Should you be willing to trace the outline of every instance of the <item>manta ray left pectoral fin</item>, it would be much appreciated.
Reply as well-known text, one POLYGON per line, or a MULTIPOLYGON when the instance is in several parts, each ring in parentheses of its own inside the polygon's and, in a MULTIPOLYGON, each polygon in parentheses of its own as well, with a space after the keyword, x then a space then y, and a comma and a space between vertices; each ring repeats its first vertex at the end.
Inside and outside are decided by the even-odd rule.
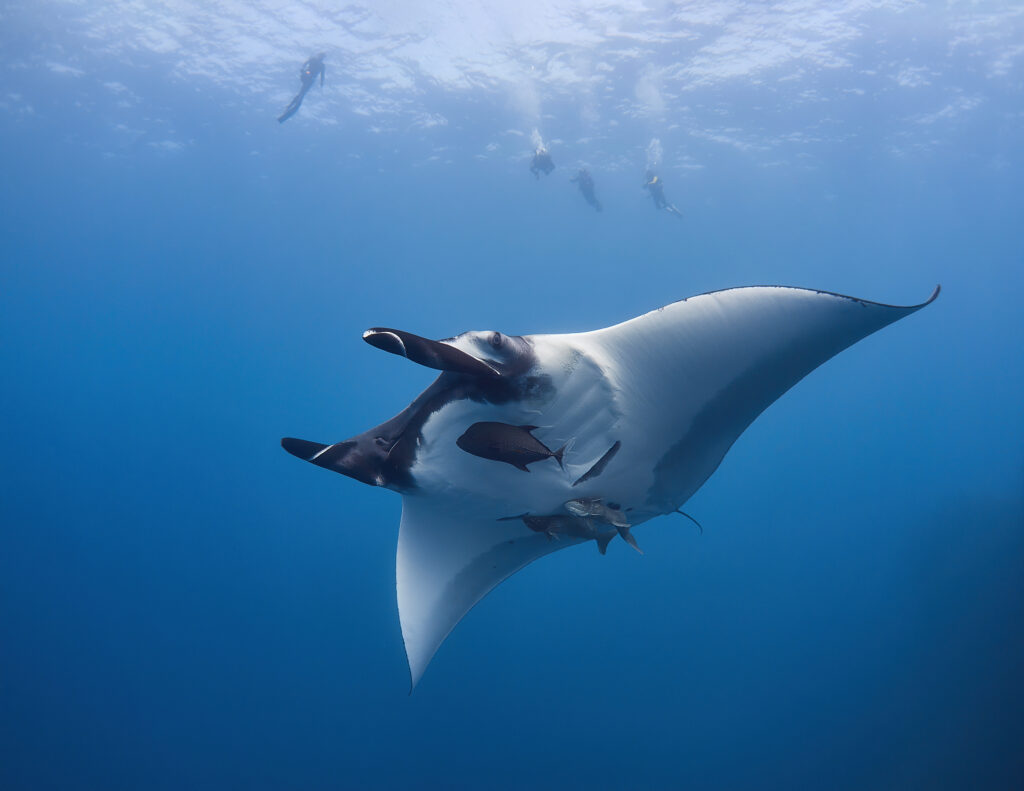
POLYGON ((552 541, 545 533, 532 531, 521 521, 499 521, 489 509, 494 504, 444 496, 408 495, 403 498, 403 509, 396 561, 396 584, 401 627, 414 688, 440 645, 455 626, 471 608, 504 579, 543 555, 579 543, 584 539, 560 535, 561 541, 552 541))

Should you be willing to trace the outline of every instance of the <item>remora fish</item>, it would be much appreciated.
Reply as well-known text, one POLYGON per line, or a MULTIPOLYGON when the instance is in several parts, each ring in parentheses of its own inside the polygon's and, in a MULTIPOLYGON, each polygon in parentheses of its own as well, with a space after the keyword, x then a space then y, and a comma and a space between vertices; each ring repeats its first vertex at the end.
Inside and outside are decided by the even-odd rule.
POLYGON ((515 426, 499 422, 485 421, 472 424, 456 441, 459 448, 478 457, 507 463, 525 472, 529 472, 528 464, 548 458, 554 458, 562 468, 565 445, 553 452, 533 436, 531 432, 539 427, 531 425, 515 426))
POLYGON ((576 538, 583 540, 596 540, 600 554, 606 554, 608 543, 618 534, 616 530, 601 531, 595 527, 590 520, 563 514, 542 516, 526 514, 513 517, 503 517, 497 521, 522 520, 525 525, 533 531, 547 535, 549 539, 565 537, 576 538))
POLYGON ((592 498, 578 498, 567 501, 564 506, 570 513, 577 517, 589 517, 610 524, 615 527, 622 539, 638 552, 642 553, 635 539, 630 532, 631 525, 620 508, 603 502, 602 498, 596 497, 592 498))
POLYGON ((698 295, 608 328, 577 334, 509 336, 496 332, 469 332, 438 342, 398 330, 377 328, 363 334, 369 344, 443 372, 434 383, 397 416, 346 441, 330 445, 290 438, 281 440, 285 450, 312 463, 374 486, 388 487, 404 497, 396 565, 399 614, 414 687, 440 645, 467 611, 505 578, 541 556, 586 540, 568 533, 555 542, 518 520, 496 522, 504 513, 556 514, 568 500, 598 497, 621 505, 633 527, 682 507, 716 469, 731 446, 761 412, 815 368, 859 340, 933 302, 939 289, 924 303, 903 308, 820 291, 766 285, 698 295), (489 421, 517 425, 536 423, 550 427, 553 435, 574 438, 580 459, 593 459, 621 440, 615 459, 596 478, 571 486, 588 469, 537 464, 529 476, 462 452, 455 442, 473 423, 489 421))

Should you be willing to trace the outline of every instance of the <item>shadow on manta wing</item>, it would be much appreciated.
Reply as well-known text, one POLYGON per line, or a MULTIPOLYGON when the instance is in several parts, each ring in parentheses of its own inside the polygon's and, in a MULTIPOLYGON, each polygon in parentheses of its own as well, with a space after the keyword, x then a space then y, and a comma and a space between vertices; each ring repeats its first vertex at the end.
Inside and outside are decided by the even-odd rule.
POLYGON ((509 336, 496 332, 470 332, 438 341, 383 327, 367 331, 363 338, 373 346, 441 371, 437 379, 397 416, 348 440, 329 445, 291 438, 282 439, 283 449, 300 458, 370 485, 393 489, 404 497, 396 563, 399 612, 413 688, 438 648, 465 613, 506 577, 545 554, 592 539, 602 552, 616 533, 639 550, 628 530, 658 515, 678 512, 700 525, 680 509, 716 469, 731 445, 762 411, 812 370, 855 342, 933 302, 940 288, 924 303, 902 308, 827 292, 779 286, 757 286, 701 294, 605 329, 568 335, 509 336), (537 428, 508 421, 510 416, 528 415, 551 437, 577 437, 591 447, 609 448, 577 479, 563 468, 561 455, 533 433, 537 428))

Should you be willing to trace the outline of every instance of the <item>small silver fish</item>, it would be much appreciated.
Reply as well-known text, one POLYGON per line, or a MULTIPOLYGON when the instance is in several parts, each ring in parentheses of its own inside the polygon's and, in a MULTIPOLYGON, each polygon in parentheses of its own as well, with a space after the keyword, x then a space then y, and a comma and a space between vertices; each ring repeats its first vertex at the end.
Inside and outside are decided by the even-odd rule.
POLYGON ((549 539, 555 539, 562 535, 596 541, 600 554, 605 555, 608 544, 617 534, 616 530, 600 531, 589 519, 560 514, 543 516, 524 514, 498 520, 503 521, 521 519, 527 527, 534 531, 546 534, 549 539))
POLYGON ((610 524, 615 527, 622 539, 637 551, 643 554, 636 541, 630 532, 630 525, 623 512, 620 508, 605 504, 602 498, 580 498, 567 501, 564 506, 572 515, 582 518, 592 518, 610 524))

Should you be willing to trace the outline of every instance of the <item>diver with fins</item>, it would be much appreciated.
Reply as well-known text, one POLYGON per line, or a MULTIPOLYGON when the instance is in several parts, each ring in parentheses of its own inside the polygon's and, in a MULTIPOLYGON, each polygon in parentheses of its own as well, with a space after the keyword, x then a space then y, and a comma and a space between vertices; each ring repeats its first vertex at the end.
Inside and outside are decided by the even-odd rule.
POLYGON ((645 184, 642 186, 649 191, 657 209, 666 211, 682 219, 683 215, 674 204, 669 204, 664 193, 664 185, 660 178, 651 170, 647 170, 645 178, 645 184))
POLYGON ((594 208, 597 212, 602 212, 602 206, 596 197, 594 181, 587 168, 580 168, 576 176, 570 179, 571 183, 576 183, 581 193, 588 204, 594 208))
POLYGON ((316 80, 319 75, 321 88, 323 87, 325 72, 324 62, 325 53, 321 52, 308 59, 303 65, 300 71, 301 88, 277 120, 282 123, 292 117, 299 109, 306 94, 316 80))
POLYGON ((541 144, 536 149, 529 168, 538 181, 541 173, 548 175, 552 172, 555 166, 551 156, 545 147, 541 144))

